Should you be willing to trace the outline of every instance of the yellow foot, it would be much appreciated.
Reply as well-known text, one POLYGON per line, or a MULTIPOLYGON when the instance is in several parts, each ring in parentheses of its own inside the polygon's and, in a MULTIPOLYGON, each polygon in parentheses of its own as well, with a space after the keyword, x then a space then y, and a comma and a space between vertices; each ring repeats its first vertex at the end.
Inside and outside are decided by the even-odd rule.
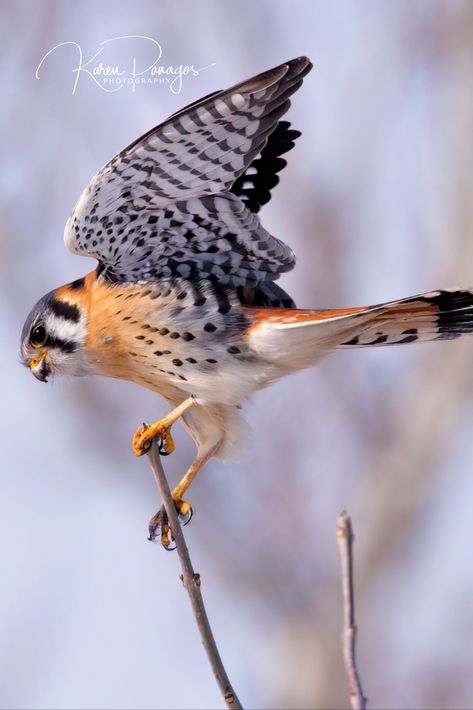
MULTIPOLYGON (((175 540, 173 532, 170 526, 168 516, 163 506, 149 521, 149 540, 154 541, 160 532, 161 543, 164 548, 169 551, 174 550, 176 546, 172 546, 175 540)), ((175 499, 174 501, 181 525, 187 525, 190 521, 193 514, 193 510, 191 504, 181 499, 175 499)))
POLYGON ((134 435, 132 444, 134 452, 136 456, 141 456, 148 451, 154 438, 158 439, 158 446, 160 455, 170 455, 175 449, 175 445, 170 432, 171 425, 164 419, 150 425, 143 423, 137 430, 134 435))
POLYGON ((175 447, 170 431, 172 426, 189 408, 197 403, 196 399, 192 394, 171 411, 167 416, 151 425, 143 424, 136 432, 133 438, 133 448, 136 456, 141 456, 149 450, 151 443, 154 438, 158 439, 159 449, 160 455, 168 455, 174 451, 175 447))

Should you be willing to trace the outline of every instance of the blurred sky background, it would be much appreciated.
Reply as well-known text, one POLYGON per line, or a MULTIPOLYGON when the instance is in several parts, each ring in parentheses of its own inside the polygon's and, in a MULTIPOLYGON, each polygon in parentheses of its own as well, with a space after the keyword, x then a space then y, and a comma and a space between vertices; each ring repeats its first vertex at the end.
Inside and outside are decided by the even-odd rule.
MULTIPOLYGON (((301 307, 339 307, 376 303, 442 287, 473 284, 473 2, 404 0, 252 1, 23 2, 1 2, 0 320, 2 327, 0 554, 0 705, 4 708, 217 708, 222 706, 180 582, 177 556, 147 542, 147 520, 160 505, 147 461, 134 458, 130 439, 138 423, 162 416, 167 408, 157 395, 127 383, 101 379, 60 380, 45 388, 18 364, 19 336, 25 316, 40 295, 91 270, 94 263, 68 254, 62 242, 63 225, 86 182, 115 152, 186 103, 300 54, 308 54, 316 66, 294 98, 289 120, 303 131, 263 217, 266 228, 292 245, 298 257, 297 269, 280 280, 301 307), (34 74, 42 56, 58 42, 78 41, 87 60, 104 40, 124 35, 147 35, 162 44, 162 64, 214 65, 184 83, 178 95, 166 85, 147 85, 106 94, 83 74, 73 95, 73 51, 60 50, 43 65, 39 81, 34 74)), ((196 514, 186 533, 195 567, 201 574, 209 613, 226 667, 244 705, 251 708, 341 708, 349 706, 340 645, 341 601, 336 519, 347 507, 355 528, 360 670, 371 708, 473 708, 473 437, 473 338, 455 342, 337 353, 313 368, 261 392, 245 409, 254 434, 243 464, 210 463, 190 493, 196 514)), ((192 443, 177 425, 177 452, 165 462, 172 483, 182 474, 194 455, 192 443)), ((144 62, 147 49, 115 42, 112 63, 127 63, 134 53, 144 62)))

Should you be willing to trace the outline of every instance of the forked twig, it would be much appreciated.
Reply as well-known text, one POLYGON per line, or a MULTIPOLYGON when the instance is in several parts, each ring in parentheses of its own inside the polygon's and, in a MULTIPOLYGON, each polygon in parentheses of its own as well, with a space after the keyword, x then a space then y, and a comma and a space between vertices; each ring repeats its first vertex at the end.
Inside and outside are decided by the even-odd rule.
POLYGON ((206 652, 214 675, 227 707, 233 710, 242 710, 242 706, 231 684, 222 662, 210 625, 205 608, 201 591, 201 579, 199 574, 194 571, 168 483, 161 462, 156 440, 153 440, 148 455, 155 480, 159 491, 162 498, 174 537, 182 572, 181 578, 189 596, 192 608, 200 634, 202 643, 206 652))
POLYGON ((343 605, 343 627, 342 638, 345 667, 348 678, 350 691, 350 702, 353 710, 366 710, 366 698, 363 692, 359 673, 356 661, 356 642, 357 628, 355 619, 353 568, 353 543, 354 537, 350 518, 344 510, 338 518, 337 535, 340 553, 342 573, 343 605))

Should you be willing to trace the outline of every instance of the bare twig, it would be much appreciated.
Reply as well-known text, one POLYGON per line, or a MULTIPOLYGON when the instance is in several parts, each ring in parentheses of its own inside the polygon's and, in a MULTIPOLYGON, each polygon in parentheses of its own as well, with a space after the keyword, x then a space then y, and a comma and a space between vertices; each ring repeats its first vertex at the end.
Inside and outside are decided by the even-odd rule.
POLYGON ((350 518, 345 511, 340 514, 338 520, 337 535, 341 559, 343 598, 343 629, 342 636, 345 667, 348 678, 350 691, 350 702, 353 710, 366 710, 366 699, 363 693, 360 677, 356 662, 356 643, 357 627, 355 623, 354 589, 353 578, 353 543, 354 537, 350 518))
POLYGON ((182 572, 181 578, 188 593, 202 642, 218 685, 224 698, 227 708, 234 710, 242 710, 242 706, 231 684, 222 662, 208 619, 201 592, 201 579, 199 574, 194 571, 168 483, 161 462, 156 441, 153 441, 148 454, 154 477, 164 504, 175 539, 176 548, 181 566, 182 572))

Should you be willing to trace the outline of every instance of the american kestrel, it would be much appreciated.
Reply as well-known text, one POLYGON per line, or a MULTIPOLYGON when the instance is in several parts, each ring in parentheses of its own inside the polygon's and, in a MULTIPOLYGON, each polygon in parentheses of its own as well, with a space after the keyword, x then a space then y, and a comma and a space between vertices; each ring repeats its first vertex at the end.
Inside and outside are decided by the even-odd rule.
MULTIPOLYGON (((291 96, 311 69, 310 60, 302 56, 227 89, 213 93, 181 110, 121 151, 95 175, 80 197, 65 227, 65 245, 76 254, 95 257, 99 264, 94 271, 41 297, 27 318, 21 336, 21 358, 39 380, 46 381, 50 374, 96 374, 129 380, 160 393, 173 409, 165 419, 137 430, 132 443, 136 456, 145 453, 152 438, 158 438, 163 454, 173 450, 170 428, 179 417, 195 442, 198 455, 172 494, 178 511, 185 521, 193 509, 182 497, 204 464, 212 457, 231 458, 245 434, 239 406, 250 394, 283 376, 311 365, 335 348, 376 346, 455 338, 473 331, 473 292, 469 290, 437 291, 379 305, 336 310, 297 309, 291 298, 274 281, 295 266, 293 250, 265 230, 257 213, 266 204, 286 162, 281 156, 291 149, 300 134, 281 118, 289 110, 291 96)), ((151 538, 160 527, 163 546, 168 547, 173 536, 163 509, 150 522, 151 538)))

